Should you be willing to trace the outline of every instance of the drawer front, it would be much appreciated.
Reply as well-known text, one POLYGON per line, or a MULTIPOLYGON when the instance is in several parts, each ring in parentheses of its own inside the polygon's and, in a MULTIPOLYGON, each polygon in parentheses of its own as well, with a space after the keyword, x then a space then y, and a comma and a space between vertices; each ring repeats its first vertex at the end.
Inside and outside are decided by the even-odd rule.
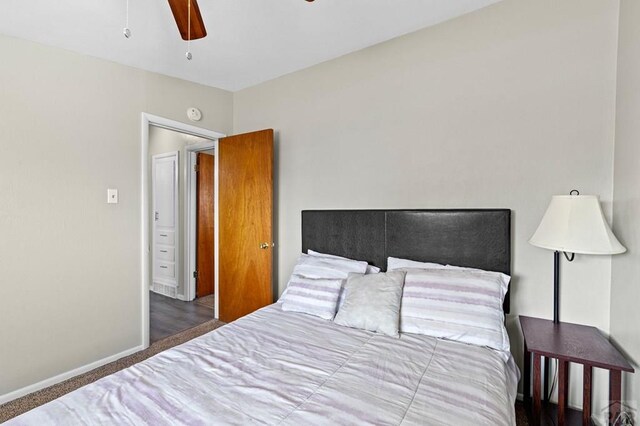
POLYGON ((175 279, 175 264, 167 262, 157 261, 155 268, 155 277, 160 278, 175 279))
POLYGON ((156 249, 156 253, 155 255, 156 259, 171 262, 175 262, 175 248, 168 246, 157 246, 156 249))
POLYGON ((175 232, 173 231, 163 231, 157 230, 159 231, 156 231, 155 239, 155 243, 158 244, 171 245, 171 246, 175 245, 175 232))

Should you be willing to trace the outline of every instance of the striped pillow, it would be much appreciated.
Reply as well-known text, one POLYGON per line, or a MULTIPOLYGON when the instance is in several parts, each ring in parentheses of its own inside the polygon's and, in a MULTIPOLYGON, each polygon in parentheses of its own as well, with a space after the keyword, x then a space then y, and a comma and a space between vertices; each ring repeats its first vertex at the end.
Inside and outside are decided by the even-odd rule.
POLYGON ((283 302, 282 307, 283 311, 299 312, 317 316, 329 320, 333 319, 336 313, 338 298, 344 281, 340 279, 320 279, 306 278, 295 274, 291 276, 283 302))
POLYGON ((333 278, 346 279, 350 273, 365 273, 368 265, 367 262, 347 259, 343 259, 315 256, 311 256, 303 253, 298 259, 293 271, 294 274, 310 278, 333 278))
MULTIPOLYGON (((302 254, 298 259, 292 273, 306 278, 325 279, 341 279, 343 283, 347 278, 350 273, 359 273, 364 274, 367 269, 367 262, 361 261, 357 261, 344 258, 334 258, 318 256, 313 256, 306 254, 302 254)), ((287 286, 278 302, 284 301, 289 290, 287 286)), ((340 294, 340 306, 344 300, 344 294, 340 294)))
POLYGON ((400 332, 421 334, 475 345, 488 347, 501 351, 509 351, 509 340, 504 324, 503 302, 507 288, 498 274, 462 269, 407 269, 403 293, 400 320, 400 332))
MULTIPOLYGON (((322 253, 309 249, 307 252, 309 256, 318 257, 324 257, 332 259, 344 260, 348 260, 352 261, 352 259, 347 258, 340 256, 329 254, 322 253)), ((380 272, 380 268, 376 267, 377 266, 367 264, 366 269, 366 274, 375 274, 380 272)))

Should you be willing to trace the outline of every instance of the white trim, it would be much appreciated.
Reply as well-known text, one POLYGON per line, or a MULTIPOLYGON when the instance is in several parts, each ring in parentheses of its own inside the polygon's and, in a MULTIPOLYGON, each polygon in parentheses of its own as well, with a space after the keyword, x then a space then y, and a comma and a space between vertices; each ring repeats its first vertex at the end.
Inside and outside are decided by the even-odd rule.
POLYGON ((149 216, 149 178, 148 174, 149 134, 149 128, 151 121, 151 117, 142 112, 141 129, 141 197, 140 201, 141 205, 141 269, 141 346, 145 348, 149 347, 150 336, 149 307, 150 275, 150 259, 149 216))
POLYGON ((212 140, 224 137, 226 136, 226 134, 198 127, 188 124, 158 116, 145 113, 142 113, 143 117, 143 122, 146 117, 147 124, 149 124, 167 129, 176 131, 194 136, 212 140))
POLYGON ((200 142, 188 145, 185 147, 185 151, 195 151, 193 152, 210 150, 215 148, 215 140, 217 140, 218 139, 214 139, 203 142, 200 142))
MULTIPOLYGON (((141 281, 141 342, 142 348, 147 348, 149 344, 149 292, 150 276, 149 259, 150 251, 149 228, 149 180, 148 176, 149 126, 152 125, 213 140, 227 136, 222 133, 197 127, 184 123, 142 112, 141 117, 141 196, 140 202, 141 206, 141 281)), ((217 248, 217 235, 218 212, 216 207, 216 248, 217 248)), ((216 281, 217 283, 217 259, 218 253, 216 249, 216 281)), ((214 316, 218 318, 217 301, 214 316)), ((217 162, 216 164, 216 182, 217 180, 217 162)), ((216 295, 218 290, 216 284, 216 295)), ((217 142, 215 148, 217 152, 217 142)))
POLYGON ((185 269, 184 284, 185 292, 183 300, 192 301, 196 296, 196 282, 193 276, 193 272, 196 268, 196 252, 195 248, 196 238, 196 183, 197 175, 194 171, 195 159, 197 153, 202 151, 215 150, 215 141, 209 141, 185 146, 185 157, 187 166, 184 174, 184 178, 186 183, 185 214, 186 241, 184 250, 185 260, 185 269))
POLYGON ((119 353, 82 366, 47 379, 0 396, 0 405, 40 390, 59 383, 76 376, 87 372, 122 358, 140 351, 144 349, 141 345, 136 347, 131 348, 119 353))
POLYGON ((187 151, 185 159, 187 163, 186 178, 185 221, 186 226, 185 263, 185 284, 184 288, 185 292, 185 300, 190 301, 195 298, 195 279, 192 272, 196 269, 196 255, 195 244, 196 222, 195 199, 196 201, 196 186, 194 183, 196 173, 194 169, 196 153, 187 151))
POLYGON ((214 265, 214 318, 219 320, 219 242, 219 164, 219 140, 216 140, 214 146, 215 153, 214 164, 214 215, 215 219, 214 228, 214 239, 215 243, 214 250, 214 256, 215 260, 214 265))

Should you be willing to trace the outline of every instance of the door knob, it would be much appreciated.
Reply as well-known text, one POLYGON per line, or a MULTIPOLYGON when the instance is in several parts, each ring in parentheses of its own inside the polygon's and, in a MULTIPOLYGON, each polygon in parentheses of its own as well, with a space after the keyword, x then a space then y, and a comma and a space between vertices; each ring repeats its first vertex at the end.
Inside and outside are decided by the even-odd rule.
POLYGON ((268 249, 270 246, 270 244, 266 242, 262 242, 264 243, 261 243, 259 247, 264 250, 268 249))

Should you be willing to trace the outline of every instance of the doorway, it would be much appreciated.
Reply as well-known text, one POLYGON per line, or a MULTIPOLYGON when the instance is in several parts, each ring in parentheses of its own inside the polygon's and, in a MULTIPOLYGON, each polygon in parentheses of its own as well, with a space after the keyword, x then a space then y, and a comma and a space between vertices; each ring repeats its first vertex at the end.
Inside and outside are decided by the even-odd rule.
POLYGON ((215 315, 214 257, 215 249, 214 221, 215 213, 214 141, 175 130, 152 125, 149 130, 149 153, 151 164, 151 197, 150 204, 151 240, 150 339, 151 343, 213 319, 215 315), (186 218, 195 218, 195 236, 187 228, 192 225, 186 218), (195 197, 189 197, 190 186, 195 187, 195 197), (195 256, 195 268, 192 261, 187 256, 195 256))
POLYGON ((197 300, 216 309, 215 296, 216 289, 215 282, 215 262, 216 206, 217 202, 215 168, 215 147, 213 141, 186 146, 187 164, 187 193, 185 209, 185 216, 187 220, 187 231, 185 251, 187 266, 185 270, 186 300, 197 300))
MULTIPOLYGON (((143 304, 143 343, 146 347, 153 342, 216 318, 215 293, 213 266, 206 271, 210 276, 212 291, 199 291, 210 298, 204 300, 195 296, 198 289, 191 287, 193 272, 189 259, 193 256, 206 266, 214 264, 215 250, 215 237, 212 227, 215 223, 215 186, 214 175, 209 172, 206 179, 195 179, 193 199, 198 207, 198 192, 209 223, 199 241, 199 245, 190 245, 191 210, 191 178, 190 157, 204 156, 205 169, 215 158, 215 145, 221 134, 159 117, 143 114, 143 194, 147 194, 143 199, 143 261, 146 266, 143 270, 143 304)), ((197 209, 193 220, 196 225, 199 218, 197 209)))
POLYGON ((219 133, 143 113, 142 118, 142 227, 141 240, 142 262, 141 286, 142 292, 142 345, 148 348, 150 339, 150 323, 156 313, 162 311, 167 329, 173 327, 173 332, 177 332, 180 315, 173 310, 176 306, 200 306, 198 295, 203 299, 209 295, 204 287, 198 288, 197 284, 200 271, 213 270, 213 308, 204 306, 207 315, 225 322, 233 321, 273 302, 273 249, 275 245, 272 238, 273 212, 273 174, 274 130, 268 129, 226 137, 219 133), (168 130, 199 140, 171 150, 178 152, 178 198, 179 205, 174 236, 175 260, 175 299, 150 291, 153 272, 153 224, 156 212, 151 195, 152 176, 151 171, 150 140, 151 132, 168 130), (213 162, 213 195, 209 192, 199 196, 213 198, 213 220, 208 212, 199 213, 204 217, 198 217, 198 192, 203 190, 199 184, 198 162, 211 163, 211 159, 198 154, 211 155, 213 162), (210 239, 211 221, 214 229, 213 259, 198 254, 198 244, 210 239), (156 304, 157 298, 168 303, 156 304), (207 265, 202 265, 202 259, 207 259, 207 265), (157 309, 149 310, 153 302, 157 309))

